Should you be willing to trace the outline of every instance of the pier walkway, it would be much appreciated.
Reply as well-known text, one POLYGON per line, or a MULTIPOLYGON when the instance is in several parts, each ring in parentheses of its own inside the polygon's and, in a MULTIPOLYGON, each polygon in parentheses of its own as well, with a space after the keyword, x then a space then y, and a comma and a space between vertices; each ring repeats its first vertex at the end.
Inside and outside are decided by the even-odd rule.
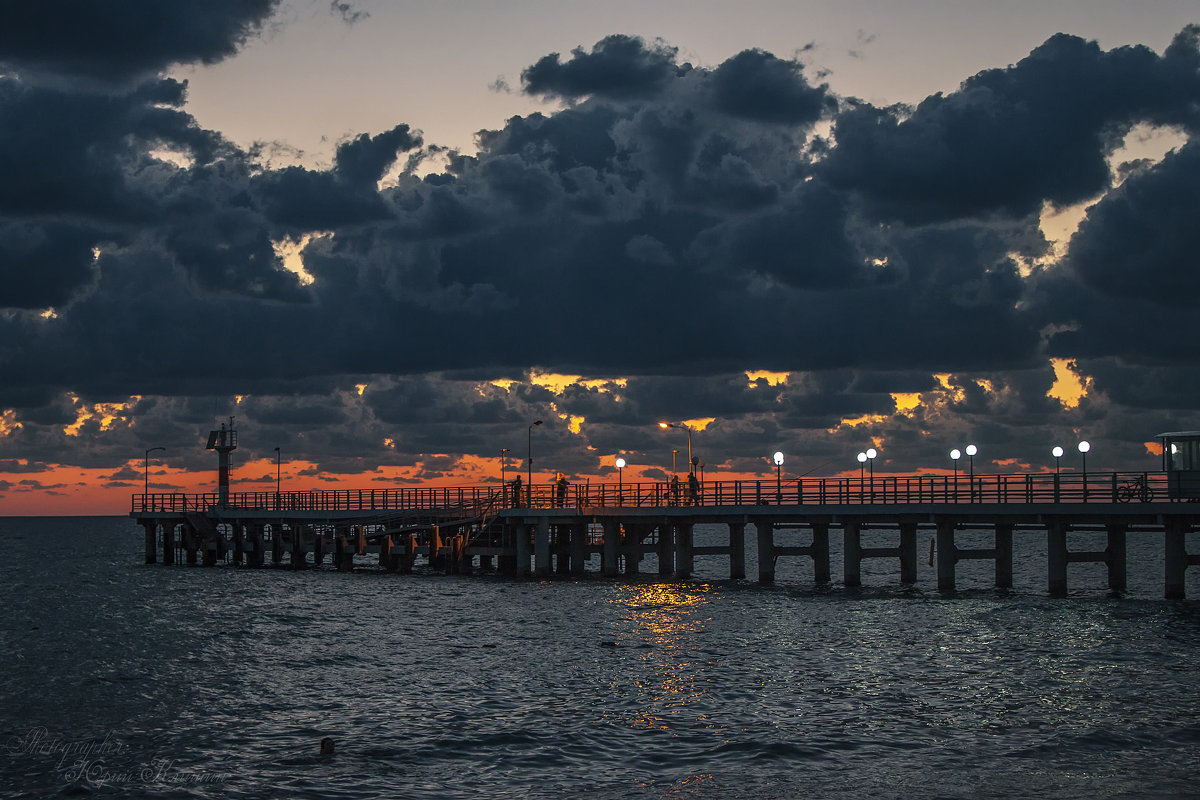
POLYGON ((1038 534, 1047 536, 1047 590, 1052 595, 1066 594, 1069 563, 1104 562, 1111 590, 1120 591, 1126 587, 1126 536, 1164 535, 1164 596, 1184 597, 1184 572, 1200 558, 1187 552, 1187 534, 1200 526, 1200 505, 1169 499, 1166 472, 928 475, 705 482, 692 494, 683 483, 576 483, 564 488, 551 485, 523 486, 516 497, 512 485, 204 494, 141 494, 132 497, 131 515, 145 530, 147 563, 218 563, 306 568, 328 562, 342 570, 375 564, 384 569, 410 573, 420 557, 430 568, 458 573, 497 571, 519 577, 584 574, 595 559, 602 575, 637 574, 646 556, 656 556, 658 575, 688 578, 698 556, 726 556, 731 578, 745 578, 745 526, 754 525, 759 581, 772 582, 778 557, 809 557, 817 583, 830 583, 830 530, 842 531, 844 586, 859 586, 863 560, 877 558, 898 561, 901 583, 916 583, 918 531, 935 534, 938 589, 955 589, 955 564, 971 558, 995 561, 995 586, 1012 587, 1012 536, 1038 534), (1070 551, 1068 532, 1099 531, 1107 537, 1104 551, 1070 551), (727 526, 727 545, 693 546, 693 527, 699 524, 727 526), (981 529, 993 533, 993 547, 969 549, 956 546, 956 532, 981 529), (864 547, 861 535, 866 531, 894 531, 894 547, 864 547))

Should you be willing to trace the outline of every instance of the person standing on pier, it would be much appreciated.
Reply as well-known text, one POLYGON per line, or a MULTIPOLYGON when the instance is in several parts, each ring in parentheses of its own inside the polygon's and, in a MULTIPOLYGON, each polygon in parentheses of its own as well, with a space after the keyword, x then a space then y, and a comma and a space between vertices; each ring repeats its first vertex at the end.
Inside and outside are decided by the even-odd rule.
POLYGON ((511 482, 512 492, 512 500, 511 507, 516 508, 521 507, 521 496, 522 482, 519 475, 511 482))
POLYGON ((690 471, 688 477, 688 487, 690 503, 692 505, 699 505, 699 481, 694 471, 690 471))
POLYGON ((670 484, 670 494, 669 505, 679 505, 680 497, 680 484, 677 475, 673 475, 670 484))
POLYGON ((556 479, 556 505, 559 507, 565 507, 566 501, 568 482, 563 473, 559 472, 556 479))

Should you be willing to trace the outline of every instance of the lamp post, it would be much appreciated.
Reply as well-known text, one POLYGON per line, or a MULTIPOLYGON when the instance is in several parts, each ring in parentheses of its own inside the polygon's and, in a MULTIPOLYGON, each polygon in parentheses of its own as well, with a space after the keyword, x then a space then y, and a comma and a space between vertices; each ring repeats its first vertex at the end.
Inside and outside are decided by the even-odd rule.
POLYGON ((615 460, 615 465, 618 469, 619 477, 618 506, 623 505, 623 469, 626 465, 625 458, 619 457, 615 460))
POLYGON ((1064 453, 1064 449, 1060 446, 1054 446, 1051 452, 1056 461, 1056 475, 1060 473, 1061 468, 1060 464, 1060 460, 1064 453))
POLYGON ((872 503, 874 500, 873 471, 873 462, 878 453, 874 448, 868 448, 865 452, 869 468, 870 484, 870 499, 872 503))
POLYGON ((672 470, 673 474, 677 474, 677 465, 676 461, 678 452, 678 449, 672 449, 672 470))
POLYGON ((958 461, 961 457, 961 453, 957 448, 950 450, 950 457, 952 460, 954 468, 954 501, 957 502, 957 467, 958 461))
POLYGON ((776 451, 773 456, 773 461, 777 469, 777 488, 776 499, 777 505, 781 504, 781 468, 784 461, 784 454, 780 451, 776 451))
POLYGON ((506 464, 507 454, 511 450, 508 448, 502 448, 500 452, 501 454, 501 477, 502 489, 506 483, 506 464))
POLYGON ((659 426, 664 429, 669 428, 681 428, 687 431, 688 439, 688 459, 689 469, 693 469, 694 463, 692 455, 692 429, 685 423, 681 422, 677 423, 663 422, 658 422, 659 426))
POLYGON ((1087 484, 1086 455, 1090 448, 1090 443, 1085 440, 1078 443, 1078 449, 1081 454, 1082 462, 1082 471, 1083 493, 1084 500, 1086 503, 1087 495, 1087 484))
POLYGON ((536 420, 529 425, 527 435, 527 503, 528 507, 532 507, 532 464, 533 462, 531 448, 531 438, 532 428, 543 424, 543 420, 536 420))
POLYGON ((865 475, 865 468, 867 460, 867 456, 866 452, 861 452, 857 454, 857 459, 860 464, 860 503, 864 497, 865 475))
MULTIPOLYGON (((148 486, 149 455, 153 452, 160 451, 165 451, 165 447, 157 447, 151 448, 145 451, 144 472, 144 495, 149 495, 148 486)), ((143 501, 146 502, 145 496, 143 501)))
POLYGON ((975 490, 973 464, 973 456, 978 453, 978 449, 974 444, 970 444, 965 447, 965 452, 969 459, 969 465, 970 475, 969 479, 970 483, 970 501, 974 503, 975 495, 975 490))

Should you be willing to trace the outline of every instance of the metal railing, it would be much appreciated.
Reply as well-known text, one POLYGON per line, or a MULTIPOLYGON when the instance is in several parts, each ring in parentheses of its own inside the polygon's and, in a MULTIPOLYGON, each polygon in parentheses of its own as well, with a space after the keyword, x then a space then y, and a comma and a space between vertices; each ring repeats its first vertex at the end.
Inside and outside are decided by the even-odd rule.
POLYGON ((732 506, 1010 504, 1147 502, 1169 500, 1167 478, 1164 472, 1069 473, 879 476, 872 478, 804 478, 788 480, 712 481, 702 482, 693 495, 686 484, 666 482, 604 483, 577 483, 561 488, 553 484, 522 486, 519 499, 513 496, 512 486, 426 487, 360 490, 309 490, 278 492, 232 492, 222 507, 217 493, 187 494, 180 493, 132 495, 132 513, 183 513, 217 508, 285 512, 393 512, 465 509, 538 508, 732 506))

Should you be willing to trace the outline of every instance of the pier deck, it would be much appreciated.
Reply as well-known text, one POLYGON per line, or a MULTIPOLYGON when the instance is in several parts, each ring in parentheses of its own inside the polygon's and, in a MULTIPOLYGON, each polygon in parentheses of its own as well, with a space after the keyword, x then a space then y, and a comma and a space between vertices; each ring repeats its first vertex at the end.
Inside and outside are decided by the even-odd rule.
POLYGON ((218 563, 306 568, 329 562, 338 569, 354 569, 355 557, 374 556, 380 568, 408 573, 420 557, 434 568, 450 572, 497 571, 519 577, 584 574, 597 555, 602 575, 636 574, 645 555, 656 555, 659 575, 689 578, 697 556, 727 555, 730 578, 745 578, 745 526, 754 525, 759 582, 772 582, 779 557, 810 557, 817 583, 830 583, 829 531, 843 534, 843 585, 859 586, 862 561, 877 558, 897 560, 902 584, 916 582, 918 532, 934 533, 938 589, 955 589, 955 564, 968 559, 994 560, 996 586, 1012 587, 1013 534, 1047 536, 1047 592, 1066 594, 1069 563, 1104 562, 1111 590, 1124 591, 1127 535, 1164 535, 1164 596, 1184 597, 1184 572, 1200 558, 1187 552, 1187 534, 1200 526, 1200 504, 1168 501, 1163 473, 1035 474, 959 477, 933 476, 775 481, 710 482, 693 497, 669 484, 577 484, 562 492, 549 487, 526 487, 517 498, 506 485, 267 493, 134 495, 130 514, 145 530, 147 563, 218 563), (1104 532, 1108 546, 1102 551, 1070 551, 1066 534, 1082 530, 1104 532), (727 545, 693 546, 693 527, 699 524, 727 526, 727 545), (992 548, 958 548, 955 533, 964 530, 991 530, 995 536, 992 548), (895 530, 895 547, 863 547, 863 530, 895 530), (775 537, 798 530, 807 544, 780 544, 775 537), (1128 487, 1138 481, 1149 490, 1131 503, 1128 487))

